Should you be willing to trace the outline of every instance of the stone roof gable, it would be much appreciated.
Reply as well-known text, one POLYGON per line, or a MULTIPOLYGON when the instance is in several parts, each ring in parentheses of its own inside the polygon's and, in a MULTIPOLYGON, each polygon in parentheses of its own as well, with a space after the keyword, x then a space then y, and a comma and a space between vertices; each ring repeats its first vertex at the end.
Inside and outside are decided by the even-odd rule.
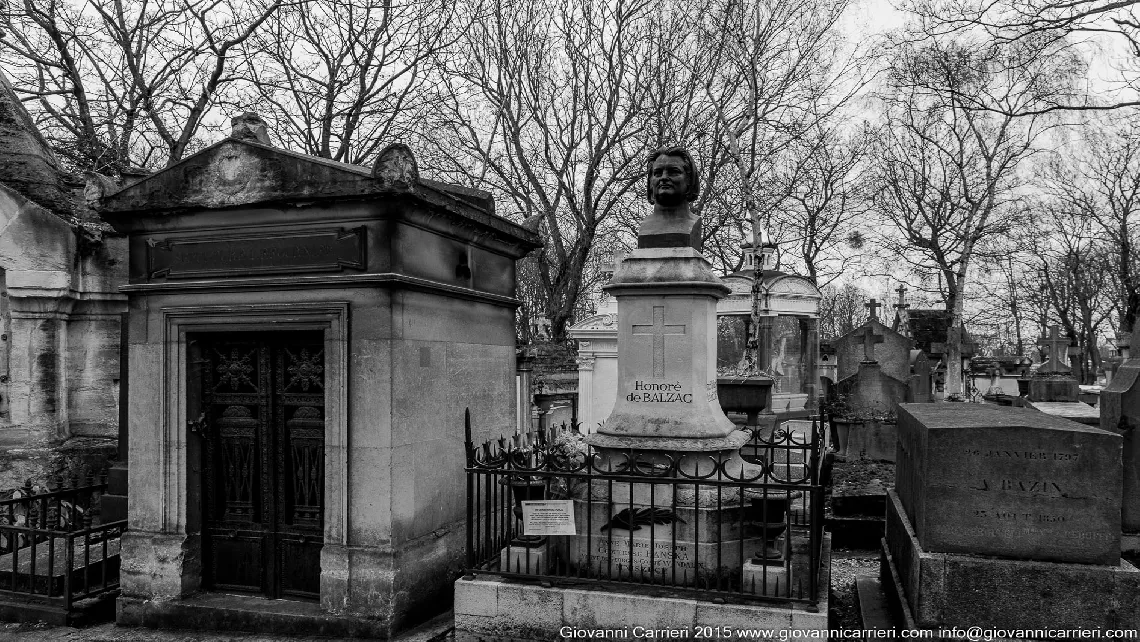
POLYGON ((205 209, 219 209, 264 204, 298 202, 307 203, 324 200, 367 200, 386 195, 410 197, 459 215, 468 220, 512 237, 529 246, 538 247, 540 243, 538 236, 522 227, 494 214, 494 203, 490 193, 416 177, 412 185, 395 184, 375 177, 372 169, 280 149, 251 140, 229 138, 101 199, 99 211, 109 219, 125 220, 122 214, 133 212, 174 212, 205 209))
POLYGON ((72 214, 75 206, 72 189, 68 184, 68 175, 64 172, 5 76, 0 72, 0 182, 35 203, 68 219, 72 214))

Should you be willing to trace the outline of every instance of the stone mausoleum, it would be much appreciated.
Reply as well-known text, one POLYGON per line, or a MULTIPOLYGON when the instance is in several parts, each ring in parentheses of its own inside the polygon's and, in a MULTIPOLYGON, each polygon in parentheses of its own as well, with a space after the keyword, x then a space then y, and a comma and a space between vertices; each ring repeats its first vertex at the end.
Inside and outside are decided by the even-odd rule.
POLYGON ((22 485, 28 479, 37 484, 56 471, 59 457, 84 453, 96 455, 78 474, 99 473, 108 455, 114 452, 119 410, 119 346, 121 318, 127 303, 117 287, 126 281, 126 241, 111 231, 85 206, 83 179, 65 171, 34 124, 5 77, 0 73, 0 491, 22 485), (83 438, 59 448, 61 443, 76 437, 83 438))
POLYGON ((100 201, 101 214, 129 240, 129 401, 128 531, 123 538, 120 624, 250 628, 268 633, 387 636, 444 605, 464 554, 464 409, 470 409, 474 433, 482 440, 513 428, 515 261, 540 244, 536 235, 495 215, 490 194, 420 178, 412 151, 399 143, 386 149, 371 169, 274 149, 258 116, 236 117, 231 137, 100 201))

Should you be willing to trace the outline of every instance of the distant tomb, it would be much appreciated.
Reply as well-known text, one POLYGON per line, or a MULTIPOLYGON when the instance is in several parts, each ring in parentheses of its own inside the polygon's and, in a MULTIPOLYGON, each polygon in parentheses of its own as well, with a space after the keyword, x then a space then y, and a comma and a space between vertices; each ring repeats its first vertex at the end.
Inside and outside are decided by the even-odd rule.
POLYGON ((1038 345, 1047 349, 1048 359, 1028 379, 1028 393, 1025 403, 1026 407, 1033 408, 1045 413, 1089 425, 1099 425, 1099 410, 1079 401, 1080 390, 1077 380, 1067 362, 1070 339, 1059 336, 1059 328, 1055 325, 1051 327, 1049 337, 1038 339, 1038 345))

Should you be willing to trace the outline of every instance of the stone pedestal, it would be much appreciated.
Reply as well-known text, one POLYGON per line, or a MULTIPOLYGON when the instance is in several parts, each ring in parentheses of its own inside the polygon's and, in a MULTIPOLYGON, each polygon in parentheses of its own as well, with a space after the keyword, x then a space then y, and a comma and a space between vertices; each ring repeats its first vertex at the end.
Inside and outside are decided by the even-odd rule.
POLYGON ((763 564, 749 560, 744 563, 742 573, 742 585, 745 591, 753 594, 779 596, 788 592, 789 571, 787 561, 774 564, 763 564))
POLYGON ((547 575, 549 566, 549 543, 548 541, 539 546, 533 547, 514 545, 510 545, 502 549, 500 553, 500 570, 505 572, 535 575, 547 575))
MULTIPOLYGON (((737 452, 748 438, 725 415, 718 401, 716 366, 716 301, 729 293, 701 254, 691 247, 641 247, 623 261, 606 290, 618 303, 618 395, 612 414, 586 441, 598 451, 597 470, 648 476, 715 478, 717 465, 736 471, 743 465, 737 452)), ((670 583, 693 584, 699 577, 735 576, 746 556, 763 547, 763 541, 750 540, 741 512, 740 492, 730 487, 645 483, 598 482, 591 490, 592 503, 577 502, 577 522, 585 533, 571 538, 567 555, 571 565, 588 566, 590 572, 628 578, 667 575, 670 583)))

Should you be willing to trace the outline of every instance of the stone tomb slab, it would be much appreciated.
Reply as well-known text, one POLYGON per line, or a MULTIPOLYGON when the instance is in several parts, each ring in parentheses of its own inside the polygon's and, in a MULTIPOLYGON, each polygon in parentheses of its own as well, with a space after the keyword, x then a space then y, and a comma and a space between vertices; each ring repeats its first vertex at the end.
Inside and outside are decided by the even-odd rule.
POLYGON ((1100 410, 1082 402, 1038 402, 1026 400, 1024 407, 1038 410, 1047 414, 1091 426, 1100 426, 1100 410))
POLYGON ((900 406, 896 489, 924 551, 998 556, 1017 559, 1116 565, 1120 560, 1122 447, 1120 436, 1031 410, 976 404, 905 404, 900 406))

